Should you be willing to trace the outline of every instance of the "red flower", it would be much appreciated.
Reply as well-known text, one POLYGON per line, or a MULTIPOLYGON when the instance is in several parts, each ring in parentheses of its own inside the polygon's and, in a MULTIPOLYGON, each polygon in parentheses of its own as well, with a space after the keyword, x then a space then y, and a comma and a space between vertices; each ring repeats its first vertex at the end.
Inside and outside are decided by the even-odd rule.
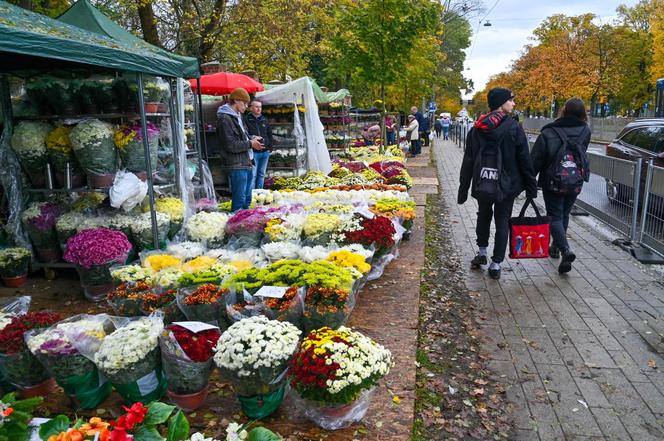
POLYGON ((137 424, 141 424, 144 420, 149 409, 139 402, 134 404, 129 408, 123 405, 123 409, 128 413, 124 415, 119 417, 116 421, 112 423, 114 430, 125 431, 129 431, 133 429, 137 424))
POLYGON ((219 330, 215 329, 211 329, 195 333, 185 328, 178 325, 169 325, 166 329, 172 332, 174 337, 185 353, 192 361, 199 362, 204 362, 210 359, 213 354, 213 348, 215 347, 220 336, 219 330))
POLYGON ((10 323, 6 327, 0 331, 0 353, 12 354, 24 351, 26 348, 24 340, 24 333, 32 329, 49 327, 61 320, 61 316, 57 313, 39 312, 31 312, 14 317, 10 323))
POLYGON ((114 429, 114 430, 110 432, 109 440, 107 441, 133 441, 133 439, 129 437, 129 436, 125 430, 118 429, 114 429))

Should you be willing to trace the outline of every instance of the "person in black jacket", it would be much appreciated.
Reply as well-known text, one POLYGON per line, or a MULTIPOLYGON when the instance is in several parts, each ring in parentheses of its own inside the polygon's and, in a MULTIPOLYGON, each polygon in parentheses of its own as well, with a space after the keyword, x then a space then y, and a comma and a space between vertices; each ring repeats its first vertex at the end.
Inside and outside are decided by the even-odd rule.
POLYGON ((509 232, 509 223, 515 198, 525 189, 527 197, 535 199, 537 195, 537 187, 529 155, 528 142, 524 131, 517 121, 509 116, 514 107, 514 96, 510 90, 502 88, 494 88, 488 92, 488 101, 491 112, 479 118, 467 135, 465 151, 460 173, 460 184, 457 203, 462 204, 468 199, 468 192, 472 185, 471 195, 478 200, 478 207, 476 231, 479 253, 471 260, 471 268, 476 269, 487 263, 487 250, 492 216, 495 222, 495 242, 489 270, 490 278, 499 279, 501 274, 500 264, 504 260, 509 232), (484 179, 492 180, 500 190, 492 197, 488 197, 478 185, 484 179), (481 167, 483 156, 490 156, 502 158, 494 168, 481 167))
POLYGON ((263 150, 263 145, 260 138, 254 136, 250 138, 244 125, 242 115, 246 109, 250 98, 246 90, 241 87, 232 91, 229 97, 229 102, 220 107, 217 112, 218 121, 217 130, 221 148, 221 154, 224 167, 228 172, 232 196, 231 210, 234 212, 240 209, 248 209, 251 203, 253 186, 251 179, 253 171, 253 150, 263 150))
POLYGON ((572 263, 576 257, 570 249, 566 235, 569 222, 569 216, 578 194, 574 191, 563 195, 551 189, 551 175, 560 150, 563 146, 561 135, 568 138, 568 143, 575 144, 580 139, 584 155, 590 142, 591 132, 587 124, 587 117, 584 102, 578 98, 570 98, 565 104, 561 112, 561 117, 543 127, 533 147, 531 159, 535 173, 539 174, 538 185, 542 188, 547 214, 550 218, 550 231, 552 238, 552 245, 550 249, 550 257, 557 258, 562 254, 562 259, 558 269, 561 274, 571 271, 572 263), (557 130, 562 131, 560 136, 557 130))
POLYGON ((262 138, 264 149, 260 150, 254 150, 254 160, 255 164, 252 177, 253 188, 259 189, 263 188, 265 176, 268 165, 271 149, 273 145, 273 137, 272 130, 266 117, 262 113, 262 103, 256 99, 250 102, 250 113, 245 116, 245 122, 249 134, 257 137, 262 138))

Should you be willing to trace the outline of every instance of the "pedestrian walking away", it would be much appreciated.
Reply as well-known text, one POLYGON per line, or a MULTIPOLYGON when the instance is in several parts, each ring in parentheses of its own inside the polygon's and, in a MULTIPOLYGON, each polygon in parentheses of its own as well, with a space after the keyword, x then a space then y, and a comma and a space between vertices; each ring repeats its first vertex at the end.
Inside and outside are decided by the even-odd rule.
POLYGON ((417 120, 414 115, 409 115, 407 119, 408 124, 406 128, 406 138, 410 143, 410 156, 413 157, 417 156, 420 152, 419 125, 417 120))
POLYGON ((429 146, 430 124, 430 120, 428 115, 423 115, 422 121, 419 126, 420 136, 420 143, 427 147, 429 146))
POLYGON ((445 140, 449 140, 449 132, 451 121, 449 117, 445 115, 441 115, 442 117, 441 122, 443 133, 443 139, 445 140))
POLYGON ((253 100, 249 105, 250 112, 245 118, 246 127, 249 135, 261 138, 265 149, 253 151, 255 165, 253 169, 252 180, 253 188, 258 189, 262 189, 264 185, 264 181, 273 144, 273 135, 271 127, 266 117, 262 113, 262 103, 257 100, 253 100))
POLYGON ((217 128, 221 150, 222 164, 228 173, 232 195, 231 210, 235 211, 249 208, 251 202, 253 185, 251 181, 254 159, 254 150, 262 151, 263 145, 260 138, 256 137, 249 138, 242 116, 247 107, 250 97, 246 90, 241 87, 232 91, 229 98, 229 102, 220 107, 217 112, 218 123, 217 128))
POLYGON ((560 274, 569 272, 576 257, 569 245, 566 234, 569 223, 569 216, 578 195, 582 189, 583 183, 588 181, 590 176, 587 154, 587 149, 590 142, 591 132, 587 123, 587 116, 584 102, 578 98, 570 98, 563 107, 559 118, 543 127, 533 147, 531 158, 534 172, 539 175, 538 184, 542 189, 548 217, 550 217, 550 230, 553 244, 550 248, 550 257, 557 258, 562 257, 558 270, 560 274))
POLYGON ((514 118, 508 117, 515 107, 514 96, 509 89, 493 88, 487 95, 490 111, 478 119, 467 135, 465 151, 460 172, 460 183, 457 202, 462 205, 467 200, 469 188, 473 197, 478 201, 476 232, 479 252, 471 261, 471 268, 479 269, 488 263, 487 251, 492 217, 495 223, 495 241, 489 269, 489 276, 498 280, 501 275, 501 264, 504 259, 509 235, 509 223, 515 198, 525 189, 527 197, 534 199, 537 195, 537 186, 530 159, 527 138, 523 129, 514 118))
POLYGON ((437 138, 440 138, 442 133, 442 120, 441 118, 437 118, 434 124, 435 134, 436 139, 437 138))

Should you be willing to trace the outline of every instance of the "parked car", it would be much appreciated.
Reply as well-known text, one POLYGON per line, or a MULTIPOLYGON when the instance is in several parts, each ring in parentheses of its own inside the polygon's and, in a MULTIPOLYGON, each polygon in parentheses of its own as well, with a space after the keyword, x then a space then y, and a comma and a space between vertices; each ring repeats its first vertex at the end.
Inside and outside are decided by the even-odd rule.
MULTIPOLYGON (((652 119, 640 119, 627 124, 620 133, 606 148, 606 156, 632 161, 636 161, 639 157, 643 159, 641 174, 641 189, 645 188, 645 184, 648 161, 653 160, 654 166, 664 167, 664 118, 654 118, 652 119)), ((630 202, 633 197, 633 188, 620 183, 615 183, 607 178, 606 183, 606 193, 611 202, 630 202)), ((643 193, 639 199, 643 201, 643 193)))

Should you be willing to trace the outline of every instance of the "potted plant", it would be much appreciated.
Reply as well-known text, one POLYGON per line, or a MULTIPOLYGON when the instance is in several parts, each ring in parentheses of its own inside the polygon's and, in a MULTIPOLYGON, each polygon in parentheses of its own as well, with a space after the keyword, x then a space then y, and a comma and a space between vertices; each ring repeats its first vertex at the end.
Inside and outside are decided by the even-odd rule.
POLYGON ((209 376, 212 366, 213 351, 221 334, 217 327, 199 322, 185 322, 181 324, 172 324, 166 327, 160 337, 160 345, 162 357, 162 363, 168 382, 167 394, 173 403, 185 411, 191 411, 196 409, 204 403, 207 396, 209 376))
POLYGON ((64 259, 69 262, 76 264, 85 296, 92 301, 100 301, 106 298, 106 294, 113 289, 114 285, 110 272, 110 266, 125 263, 132 246, 123 232, 105 228, 91 228, 80 232, 68 239, 64 259))
POLYGON ((225 296, 229 291, 226 289, 222 289, 219 285, 208 283, 192 287, 179 289, 177 297, 178 304, 188 320, 199 321, 213 324, 225 329, 227 325, 225 306, 225 296))
POLYGON ((290 364, 289 375, 291 385, 296 392, 295 403, 307 418, 324 429, 334 430, 346 427, 362 419, 367 410, 373 389, 380 379, 385 376, 393 365, 392 357, 390 351, 360 333, 344 327, 334 330, 326 327, 311 332, 301 343, 290 364))
POLYGON ((141 309, 145 296, 153 292, 152 286, 144 281, 122 283, 109 292, 107 296, 108 303, 112 308, 115 314, 124 317, 130 317, 139 316, 143 313, 141 309))
POLYGON ((36 202, 30 205, 28 209, 24 211, 21 218, 24 225, 36 252, 37 259, 41 262, 48 263, 55 262, 60 259, 60 249, 55 227, 60 211, 58 204, 51 202, 36 202))
POLYGON ((70 138, 74 153, 84 171, 88 177, 89 185, 93 188, 107 188, 112 186, 117 168, 116 148, 113 141, 114 133, 113 125, 96 119, 91 119, 82 122, 75 126, 70 133, 70 138))
POLYGON ((5 285, 12 288, 21 286, 27 281, 27 277, 30 260, 32 253, 28 249, 21 247, 17 247, 13 248, 0 249, 0 276, 2 278, 5 285))
POLYGON ((24 398, 46 395, 54 390, 55 382, 44 367, 26 346, 24 336, 26 332, 35 329, 49 327, 61 319, 59 314, 44 312, 30 312, 13 317, 11 322, 0 331, 0 364, 8 382, 19 388, 19 395, 24 398))
POLYGON ((146 113, 154 113, 158 112, 159 108, 159 104, 163 102, 166 97, 169 91, 157 82, 146 82, 144 85, 145 109, 146 113))
POLYGON ((32 413, 43 401, 43 397, 35 397, 23 400, 17 400, 14 393, 9 393, 0 398, 0 422, 0 439, 7 440, 28 440, 33 429, 29 424, 32 419, 32 413))
POLYGON ((264 316, 255 316, 235 323, 222 335, 217 344, 214 360, 221 371, 222 376, 232 384, 243 411, 250 418, 259 419, 270 415, 277 409, 283 400, 286 384, 284 375, 293 354, 297 348, 301 331, 290 323, 271 320, 264 316))

